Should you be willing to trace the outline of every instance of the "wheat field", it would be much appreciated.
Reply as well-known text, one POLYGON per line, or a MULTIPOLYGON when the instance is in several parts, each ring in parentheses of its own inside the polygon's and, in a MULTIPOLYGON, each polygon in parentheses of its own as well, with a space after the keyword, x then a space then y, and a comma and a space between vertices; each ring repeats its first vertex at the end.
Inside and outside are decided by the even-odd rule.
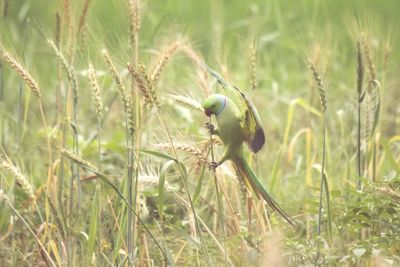
POLYGON ((111 0, 53 1, 1 0, 0 9, 0 266, 400 266, 400 111, 398 25, 399 1, 393 0, 262 1, 111 0), (225 81, 240 88, 258 110, 266 137, 265 147, 255 155, 245 148, 245 158, 264 187, 295 222, 295 226, 290 225, 244 184, 229 161, 214 169, 212 164, 223 155, 224 145, 220 138, 209 134, 205 123, 217 123, 205 115, 202 103, 212 93, 225 93, 222 85, 225 81), (220 73, 214 75, 206 66, 220 73))

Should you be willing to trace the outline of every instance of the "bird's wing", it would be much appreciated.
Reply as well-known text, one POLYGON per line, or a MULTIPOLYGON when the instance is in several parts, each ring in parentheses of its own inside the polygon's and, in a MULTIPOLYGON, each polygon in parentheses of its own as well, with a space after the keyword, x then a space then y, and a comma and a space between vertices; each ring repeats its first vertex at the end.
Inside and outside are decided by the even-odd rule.
POLYGON ((255 106, 249 97, 241 90, 235 86, 231 85, 223 79, 221 75, 206 65, 202 65, 210 74, 216 78, 218 82, 224 89, 229 90, 234 93, 238 101, 237 105, 240 110, 241 114, 239 114, 242 127, 246 135, 246 141, 251 151, 257 153, 263 146, 265 142, 265 135, 263 129, 261 125, 261 120, 255 106))

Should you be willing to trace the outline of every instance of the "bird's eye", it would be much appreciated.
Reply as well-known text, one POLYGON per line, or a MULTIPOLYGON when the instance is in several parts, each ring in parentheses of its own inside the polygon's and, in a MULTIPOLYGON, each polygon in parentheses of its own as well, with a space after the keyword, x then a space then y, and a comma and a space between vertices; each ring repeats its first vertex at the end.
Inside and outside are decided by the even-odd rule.
POLYGON ((212 105, 212 108, 216 107, 215 106, 215 105, 216 104, 212 105))

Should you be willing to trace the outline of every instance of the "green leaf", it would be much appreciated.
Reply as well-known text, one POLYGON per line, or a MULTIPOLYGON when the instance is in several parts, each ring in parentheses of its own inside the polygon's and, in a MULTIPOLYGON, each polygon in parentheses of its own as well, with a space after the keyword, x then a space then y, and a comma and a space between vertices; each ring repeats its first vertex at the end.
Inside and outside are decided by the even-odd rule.
POLYGON ((96 242, 99 217, 100 205, 100 201, 101 187, 99 183, 98 185, 96 185, 95 193, 92 204, 91 214, 91 218, 89 230, 89 235, 87 247, 87 258, 89 262, 92 258, 96 242))
POLYGON ((193 197, 193 202, 197 202, 196 201, 200 195, 203 181, 205 172, 205 168, 206 169, 204 164, 203 164, 200 175, 198 179, 198 180, 195 191, 193 197))

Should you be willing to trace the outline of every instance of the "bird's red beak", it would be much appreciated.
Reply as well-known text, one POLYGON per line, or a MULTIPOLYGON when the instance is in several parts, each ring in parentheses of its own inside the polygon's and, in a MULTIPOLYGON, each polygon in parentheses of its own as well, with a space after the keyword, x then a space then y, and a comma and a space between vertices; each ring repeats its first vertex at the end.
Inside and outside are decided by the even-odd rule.
POLYGON ((212 113, 210 110, 206 109, 204 111, 207 116, 209 117, 213 114, 212 113))

